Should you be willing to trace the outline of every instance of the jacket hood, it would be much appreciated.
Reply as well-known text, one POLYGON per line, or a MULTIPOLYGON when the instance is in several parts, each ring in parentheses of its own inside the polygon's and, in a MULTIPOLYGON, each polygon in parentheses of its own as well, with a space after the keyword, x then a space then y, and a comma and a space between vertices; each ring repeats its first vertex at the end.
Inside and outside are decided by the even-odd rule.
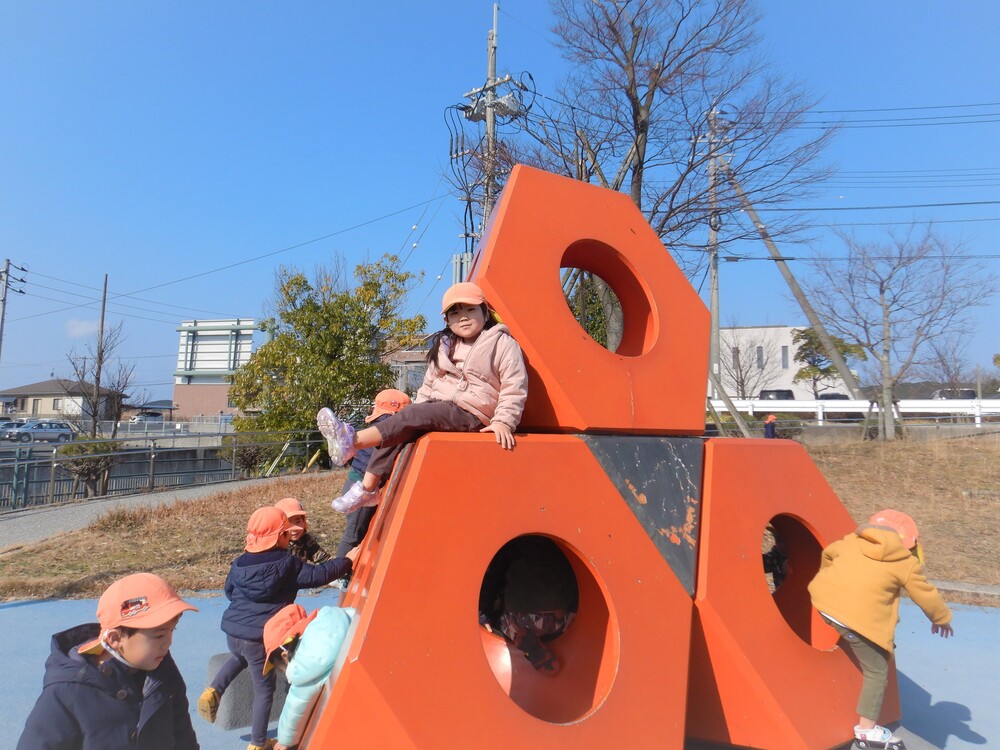
POLYGON ((50 653, 45 663, 44 686, 61 683, 86 683, 98 688, 105 687, 99 671, 91 668, 89 662, 75 651, 77 646, 95 638, 100 634, 100 627, 96 622, 74 627, 52 635, 50 653))
POLYGON ((889 562, 896 562, 912 557, 911 553, 903 544, 897 531, 888 527, 870 524, 863 524, 856 529, 855 533, 858 537, 861 551, 867 558, 878 561, 889 562))
POLYGON ((353 608, 327 607, 320 608, 315 619, 309 624, 295 653, 287 669, 287 678, 290 684, 297 685, 306 684, 325 677, 332 669, 347 635, 355 612, 353 608))

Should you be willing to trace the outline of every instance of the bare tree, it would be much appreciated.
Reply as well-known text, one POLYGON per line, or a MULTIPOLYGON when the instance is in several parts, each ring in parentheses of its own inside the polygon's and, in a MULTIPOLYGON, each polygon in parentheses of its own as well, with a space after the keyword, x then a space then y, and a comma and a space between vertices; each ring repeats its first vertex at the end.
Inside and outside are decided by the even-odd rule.
POLYGON ((720 355, 720 364, 723 387, 732 395, 741 399, 751 399, 776 381, 781 372, 779 347, 776 343, 753 328, 730 327, 721 330, 720 355))
POLYGON ((89 425, 86 430, 92 440, 98 437, 98 424, 103 419, 110 419, 114 424, 112 437, 114 437, 134 375, 134 364, 118 360, 109 370, 114 354, 123 341, 123 324, 119 324, 99 333, 94 342, 87 344, 82 354, 73 349, 67 357, 74 376, 66 392, 81 397, 80 426, 89 425))
POLYGON ((969 340, 968 333, 957 332, 928 342, 928 354, 925 362, 913 368, 917 375, 923 380, 954 389, 965 386, 976 380, 967 355, 969 340))
MULTIPOLYGON (((551 0, 558 46, 574 67, 566 82, 540 96, 528 86, 520 116, 508 116, 497 159, 501 165, 523 162, 615 189, 624 188, 689 273, 704 265, 705 237, 710 216, 718 223, 731 216, 720 243, 758 237, 754 227, 739 219, 742 203, 725 180, 711 186, 708 167, 713 158, 725 158, 750 200, 762 206, 800 199, 827 171, 816 164, 832 130, 805 131, 800 127, 813 102, 797 87, 770 73, 758 53, 758 14, 752 0, 551 0)), ((799 225, 798 217, 788 212, 767 227, 774 238, 799 225)), ((468 158, 471 179, 460 180, 466 187, 482 176, 483 158, 468 158)), ((465 151, 474 155, 479 147, 474 144, 465 151)))
POLYGON ((821 257, 814 263, 816 274, 805 286, 815 308, 830 332, 857 343, 871 355, 877 368, 874 377, 880 388, 880 437, 884 440, 895 439, 895 420, 892 407, 894 386, 914 368, 928 364, 935 357, 932 344, 940 338, 965 334, 972 330, 972 308, 986 304, 996 290, 998 281, 960 247, 945 240, 930 226, 919 235, 913 226, 904 234, 890 234, 888 243, 863 242, 848 234, 841 234, 847 253, 846 270, 843 261, 821 257))

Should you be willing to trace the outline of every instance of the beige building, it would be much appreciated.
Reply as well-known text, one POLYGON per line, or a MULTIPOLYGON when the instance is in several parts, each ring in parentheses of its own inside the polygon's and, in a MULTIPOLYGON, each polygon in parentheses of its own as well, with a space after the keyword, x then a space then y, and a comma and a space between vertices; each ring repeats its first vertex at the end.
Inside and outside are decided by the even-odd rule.
POLYGON ((229 400, 230 379, 238 369, 248 362, 254 350, 255 321, 251 319, 231 319, 227 320, 185 320, 178 329, 180 335, 176 370, 173 374, 174 380, 173 400, 175 407, 175 418, 183 420, 204 416, 232 415, 238 411, 229 400))

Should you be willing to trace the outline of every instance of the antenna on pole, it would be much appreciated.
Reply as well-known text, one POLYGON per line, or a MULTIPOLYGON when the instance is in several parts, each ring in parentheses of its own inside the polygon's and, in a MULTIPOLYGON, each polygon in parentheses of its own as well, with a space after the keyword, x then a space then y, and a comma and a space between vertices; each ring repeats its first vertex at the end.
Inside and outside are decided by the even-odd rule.
MULTIPOLYGON (((481 216, 477 223, 472 216, 472 186, 468 184, 469 194, 464 199, 470 202, 467 217, 466 239, 482 237, 501 189, 503 172, 498 137, 498 118, 517 118, 526 112, 518 91, 528 88, 509 75, 497 78, 498 20, 499 4, 493 3, 493 24, 487 35, 487 75, 485 84, 464 94, 471 102, 458 108, 464 113, 465 119, 471 122, 484 122, 485 128, 482 150, 478 155, 481 175, 475 185, 481 185, 481 216), (513 90, 498 94, 500 87, 509 85, 513 90)), ((465 280, 471 267, 473 255, 470 251, 453 255, 453 278, 455 282, 465 280)), ((452 154, 452 159, 465 158, 472 154, 464 148, 464 141, 458 133, 459 148, 452 154)))

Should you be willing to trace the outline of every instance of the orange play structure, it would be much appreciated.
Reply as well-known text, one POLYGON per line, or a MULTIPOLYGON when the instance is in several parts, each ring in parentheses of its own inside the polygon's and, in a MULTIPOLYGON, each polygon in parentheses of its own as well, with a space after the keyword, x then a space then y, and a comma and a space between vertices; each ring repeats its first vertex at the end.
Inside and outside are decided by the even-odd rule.
MULTIPOLYGON (((782 440, 705 439, 704 428, 709 322, 707 310, 628 196, 521 166, 514 169, 480 246, 471 279, 481 286, 524 350, 530 378, 528 402, 514 451, 499 450, 491 434, 431 433, 403 451, 385 491, 342 604, 359 612, 299 747, 454 748, 682 748, 693 742, 786 750, 830 748, 849 742, 861 674, 811 607, 805 587, 818 568, 821 548, 854 528, 853 522, 800 445, 782 440), (485 576, 499 550, 524 535, 551 539, 570 564, 579 594, 575 619, 550 645, 562 668, 555 675, 536 671, 517 649, 479 624, 479 602, 485 576), (621 302, 625 328, 617 351, 607 351, 576 324, 562 293, 561 276, 573 268, 603 277, 621 302), (772 594, 761 563, 762 539, 769 526, 788 553, 787 577, 772 594)), ((882 719, 899 719, 898 699, 890 689, 882 719)))

